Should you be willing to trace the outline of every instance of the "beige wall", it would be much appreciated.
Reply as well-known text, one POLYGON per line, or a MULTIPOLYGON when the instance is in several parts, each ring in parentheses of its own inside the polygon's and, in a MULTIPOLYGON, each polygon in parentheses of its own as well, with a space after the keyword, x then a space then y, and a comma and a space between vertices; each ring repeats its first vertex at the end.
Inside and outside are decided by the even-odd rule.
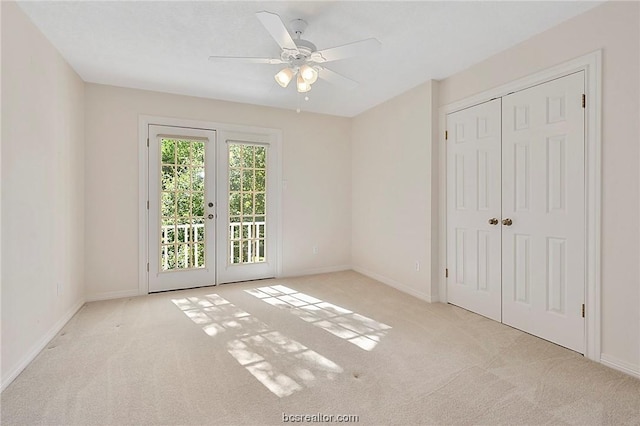
POLYGON ((92 84, 87 84, 85 101, 86 133, 85 163, 86 167, 86 248, 87 299, 112 297, 135 293, 138 287, 138 118, 140 114, 276 128, 283 130, 283 179, 288 183, 282 193, 282 207, 283 275, 305 274, 326 270, 348 268, 350 264, 351 206, 351 158, 350 137, 351 123, 349 119, 316 114, 305 113, 198 98, 92 84), (318 246, 318 254, 311 253, 314 245, 318 246))
POLYGON ((431 300, 431 182, 432 82, 427 82, 354 118, 352 134, 352 264, 354 269, 426 300, 431 300), (420 263, 420 271, 416 270, 416 262, 420 263))
POLYGON ((30 361, 84 301, 83 272, 84 221, 83 210, 84 83, 14 2, 2 2, 2 247, 2 355, 1 378, 4 386, 30 361))
POLYGON ((638 126, 640 115, 640 68, 639 63, 640 41, 640 4, 636 2, 608 2, 440 82, 439 87, 439 104, 444 105, 599 49, 603 49, 602 148, 602 352, 604 357, 636 371, 640 374, 640 219, 640 166, 640 132, 638 126))

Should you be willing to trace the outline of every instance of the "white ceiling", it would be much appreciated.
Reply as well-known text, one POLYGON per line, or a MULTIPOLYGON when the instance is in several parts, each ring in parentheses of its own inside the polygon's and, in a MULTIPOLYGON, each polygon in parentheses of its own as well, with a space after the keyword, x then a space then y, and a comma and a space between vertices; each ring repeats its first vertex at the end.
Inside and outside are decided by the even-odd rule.
POLYGON ((91 1, 53 2, 20 2, 22 8, 85 81, 113 85, 292 109, 300 105, 302 110, 351 117, 430 79, 442 79, 601 3, 580 1, 553 2, 415 1, 411 2, 389 1, 364 2, 352 1, 248 2, 240 1, 176 2, 136 1, 95 2, 91 1), (310 23, 303 37, 323 49, 374 37, 382 42, 382 50, 372 55, 333 62, 327 67, 361 83, 355 90, 343 90, 318 79, 305 102, 297 93, 293 83, 286 90, 277 85, 272 76, 283 66, 275 65, 214 63, 207 60, 209 55, 279 57, 280 49, 253 14, 263 10, 278 13, 287 25, 291 19, 302 18, 310 23))

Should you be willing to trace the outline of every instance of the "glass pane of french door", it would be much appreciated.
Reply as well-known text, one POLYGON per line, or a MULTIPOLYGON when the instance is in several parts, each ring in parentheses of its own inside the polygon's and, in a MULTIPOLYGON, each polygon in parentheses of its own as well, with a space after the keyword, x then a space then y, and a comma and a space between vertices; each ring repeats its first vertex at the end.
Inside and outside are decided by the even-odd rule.
POLYGON ((205 208, 204 194, 205 158, 205 141, 194 139, 181 139, 171 136, 160 136, 159 141, 161 152, 162 181, 161 190, 161 271, 169 271, 205 267, 205 254, 204 245, 206 241, 204 212, 205 208))
POLYGON ((216 164, 215 131, 150 125, 149 131, 149 292, 195 287, 215 284, 215 234, 216 230, 215 170, 216 164))
POLYGON ((244 264, 266 262, 265 238, 266 220, 266 209, 267 147, 238 143, 228 143, 229 169, 229 185, 228 189, 229 205, 229 215, 228 219, 229 231, 229 264, 244 264))

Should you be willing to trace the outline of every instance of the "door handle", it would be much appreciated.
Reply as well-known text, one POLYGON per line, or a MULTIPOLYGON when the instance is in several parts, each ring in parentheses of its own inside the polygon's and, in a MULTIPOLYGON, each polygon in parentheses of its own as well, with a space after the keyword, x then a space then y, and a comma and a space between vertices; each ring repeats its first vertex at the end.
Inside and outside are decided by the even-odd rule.
POLYGON ((493 218, 489 219, 488 223, 491 225, 497 225, 499 222, 500 221, 496 218, 493 218))
POLYGON ((502 224, 506 226, 511 226, 513 223, 512 219, 508 218, 502 220, 502 224))

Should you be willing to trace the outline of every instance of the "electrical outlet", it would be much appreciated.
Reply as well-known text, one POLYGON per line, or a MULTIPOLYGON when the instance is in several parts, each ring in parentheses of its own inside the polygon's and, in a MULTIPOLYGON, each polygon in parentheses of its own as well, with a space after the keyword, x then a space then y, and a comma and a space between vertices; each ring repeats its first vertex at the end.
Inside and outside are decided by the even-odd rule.
POLYGON ((317 255, 319 250, 318 251, 318 246, 313 246, 312 251, 313 254, 316 255, 317 255))
POLYGON ((420 263, 421 262, 417 261, 415 263, 415 269, 416 271, 420 271, 420 263))

